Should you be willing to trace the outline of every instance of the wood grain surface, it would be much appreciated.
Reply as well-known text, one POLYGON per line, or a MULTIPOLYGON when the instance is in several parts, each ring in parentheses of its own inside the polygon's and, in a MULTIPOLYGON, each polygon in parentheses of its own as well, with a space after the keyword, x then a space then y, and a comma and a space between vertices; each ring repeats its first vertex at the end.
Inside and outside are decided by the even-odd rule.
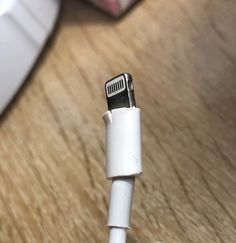
POLYGON ((114 20, 85 2, 77 0, 65 0, 56 30, 37 66, 16 98, 0 121, 0 243, 7 243, 76 243, 95 243, 107 241, 106 221, 109 184, 105 179, 104 125, 101 116, 106 110, 106 103, 104 95, 104 81, 126 70, 134 75, 137 104, 142 110, 143 158, 144 174, 136 183, 132 218, 132 229, 129 234, 127 243, 236 243, 236 0, 155 0, 143 1, 121 20, 114 20))

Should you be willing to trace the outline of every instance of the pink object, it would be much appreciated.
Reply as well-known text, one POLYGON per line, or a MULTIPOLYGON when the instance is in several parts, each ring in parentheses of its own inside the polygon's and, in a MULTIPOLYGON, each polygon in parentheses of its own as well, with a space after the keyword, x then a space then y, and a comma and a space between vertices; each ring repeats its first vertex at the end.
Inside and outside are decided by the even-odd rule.
POLYGON ((128 9, 133 3, 137 1, 138 0, 88 0, 91 2, 95 4, 95 5, 116 17, 118 17, 128 9))

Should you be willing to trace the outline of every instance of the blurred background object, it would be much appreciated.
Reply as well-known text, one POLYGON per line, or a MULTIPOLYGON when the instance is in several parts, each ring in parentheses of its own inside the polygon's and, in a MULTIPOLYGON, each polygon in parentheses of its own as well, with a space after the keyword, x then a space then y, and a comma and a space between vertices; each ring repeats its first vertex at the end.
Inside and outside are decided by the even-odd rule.
POLYGON ((120 16, 130 8, 137 0, 87 0, 93 3, 95 5, 107 12, 116 17, 118 17, 120 16))
POLYGON ((61 13, 55 33, 48 43, 37 65, 12 103, 0 119, 0 242, 7 243, 79 243, 95 243, 107 241, 106 221, 109 185, 105 181, 104 130, 102 115, 106 108, 104 89, 104 81, 124 71, 132 73, 134 79, 137 104, 142 110, 143 158, 144 174, 136 183, 131 226, 133 230, 128 233, 128 243, 234 243, 236 238, 236 111, 236 51, 235 47, 236 33, 236 0, 192 0, 144 0, 118 21, 82 0, 64 0, 61 13))
POLYGON ((0 114, 12 98, 31 70, 39 55, 54 26, 55 21, 59 11, 60 4, 60 0, 4 0, 0 0, 0 114))

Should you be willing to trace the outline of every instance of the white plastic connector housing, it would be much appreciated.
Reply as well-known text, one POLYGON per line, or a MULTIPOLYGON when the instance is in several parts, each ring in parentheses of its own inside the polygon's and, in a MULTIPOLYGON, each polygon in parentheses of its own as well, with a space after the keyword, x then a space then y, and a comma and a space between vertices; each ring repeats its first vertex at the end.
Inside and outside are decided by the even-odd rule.
POLYGON ((108 111, 104 114, 103 118, 105 122, 106 128, 106 151, 107 169, 106 174, 108 179, 116 177, 133 176, 137 176, 142 173, 141 152, 141 140, 140 117, 140 109, 135 107, 130 108, 121 108, 108 111))

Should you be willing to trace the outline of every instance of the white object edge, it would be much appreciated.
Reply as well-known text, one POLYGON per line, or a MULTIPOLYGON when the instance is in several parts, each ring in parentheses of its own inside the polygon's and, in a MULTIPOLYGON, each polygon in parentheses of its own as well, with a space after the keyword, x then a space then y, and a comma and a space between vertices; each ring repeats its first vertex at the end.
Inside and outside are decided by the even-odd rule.
POLYGON ((49 36, 54 26, 60 7, 60 0, 0 0, 0 114, 4 110, 15 94, 31 70, 43 48, 45 43, 49 36))

